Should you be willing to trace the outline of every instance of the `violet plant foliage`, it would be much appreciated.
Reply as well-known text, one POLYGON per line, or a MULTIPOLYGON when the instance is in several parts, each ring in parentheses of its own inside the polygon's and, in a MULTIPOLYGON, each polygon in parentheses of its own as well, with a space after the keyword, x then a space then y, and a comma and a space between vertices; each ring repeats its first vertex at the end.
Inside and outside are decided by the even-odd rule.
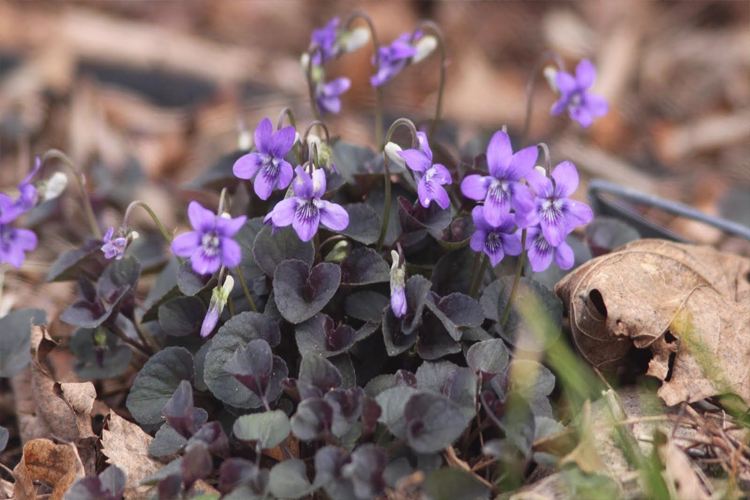
MULTIPOLYGON (((473 475, 447 467, 441 452, 451 447, 480 450, 480 441, 492 439, 485 453, 501 448, 529 462, 539 459, 519 436, 535 437, 535 422, 554 419, 549 400, 556 381, 549 370, 531 360, 547 392, 531 396, 512 381, 510 331, 491 307, 509 299, 496 284, 511 256, 540 274, 554 262, 561 270, 571 269, 576 256, 565 238, 594 217, 587 205, 571 199, 579 184, 575 166, 566 160, 544 175, 537 170, 538 146, 513 149, 509 133, 497 130, 486 147, 486 172, 448 158, 439 138, 415 131, 416 148, 403 150, 392 144, 389 158, 409 168, 385 176, 384 157, 366 147, 299 133, 293 126, 274 128, 270 118, 262 119, 255 130, 255 148, 236 159, 216 212, 193 200, 186 211, 192 229, 172 239, 170 231, 162 231, 173 255, 150 266, 162 266, 145 300, 135 296, 143 270, 136 249, 123 256, 135 233, 129 227, 110 228, 104 237, 61 258, 66 279, 79 279, 79 299, 62 317, 79 328, 76 353, 82 365, 98 361, 99 373, 107 373, 104 351, 133 349, 147 359, 131 387, 125 406, 149 433, 158 429, 148 451, 155 457, 180 456, 144 482, 166 495, 190 497, 198 480, 209 481, 230 498, 300 498, 320 490, 333 500, 368 500, 392 492, 400 479, 422 470, 430 481, 440 481, 446 470, 472 482, 473 475), (243 199, 238 188, 251 182, 253 194, 243 199), (266 444, 278 453, 263 453, 266 444)), ((359 44, 337 18, 312 34, 312 63, 316 76, 312 105, 322 112, 340 113, 342 95, 352 84, 345 76, 326 82, 323 66, 359 44)), ((18 199, 0 194, 0 261, 19 267, 38 241, 34 232, 14 226, 37 202, 38 165, 18 187, 18 199)), ((574 76, 558 73, 557 86, 562 96, 555 109, 567 110, 579 122, 601 115, 602 103, 588 92, 595 71, 582 62, 574 76)), ((404 34, 381 50, 371 85, 381 86, 414 61, 418 35, 404 34)), ((119 481, 105 493, 117 498, 124 480, 113 468, 78 483, 74 491, 101 496, 110 479, 119 481)), ((539 300, 560 301, 550 291, 539 300)))

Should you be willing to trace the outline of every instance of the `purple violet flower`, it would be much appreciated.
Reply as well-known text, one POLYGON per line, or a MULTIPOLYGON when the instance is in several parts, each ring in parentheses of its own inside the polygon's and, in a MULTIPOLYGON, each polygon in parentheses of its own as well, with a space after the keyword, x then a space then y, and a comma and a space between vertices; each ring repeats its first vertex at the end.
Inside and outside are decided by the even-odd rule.
POLYGON ((527 227, 527 235, 526 246, 528 259, 534 272, 541 272, 547 269, 551 263, 553 258, 560 269, 567 270, 573 267, 574 261, 574 253, 571 247, 563 240, 556 248, 549 244, 539 226, 527 227))
POLYGON ((0 224, 6 224, 14 220, 23 214, 31 210, 36 205, 38 197, 37 189, 31 182, 41 168, 41 158, 36 158, 35 166, 29 174, 18 186, 19 196, 15 201, 6 194, 0 194, 0 224))
POLYGON ((476 252, 483 252, 488 256, 493 267, 500 263, 506 254, 513 256, 521 255, 522 247, 518 232, 510 234, 516 227, 515 214, 508 214, 504 220, 498 225, 491 224, 485 217, 486 210, 486 206, 476 206, 472 211, 472 215, 476 230, 470 241, 470 247, 476 252))
POLYGON ((25 252, 33 250, 36 248, 38 241, 36 234, 31 230, 14 228, 8 224, 0 224, 0 263, 8 263, 17 269, 21 267, 25 259, 25 252))
POLYGON ((551 175, 551 179, 535 171, 526 178, 527 182, 536 193, 535 210, 532 220, 532 225, 538 222, 545 238, 552 247, 558 247, 575 227, 586 224, 593 219, 593 213, 590 207, 583 203, 567 199, 578 188, 579 178, 575 167, 570 161, 564 161, 557 165, 551 175))
POLYGON ((338 114, 341 110, 341 102, 340 95, 347 91, 351 87, 351 82, 348 78, 342 77, 333 80, 327 83, 318 82, 315 92, 315 98, 316 104, 321 114, 329 113, 338 114))
POLYGON ((283 189, 287 188, 293 177, 293 170, 291 164, 284 159, 294 144, 296 135, 294 127, 288 126, 274 132, 270 118, 264 118, 259 124, 255 132, 255 144, 257 151, 243 156, 236 161, 233 167, 234 174, 240 179, 252 179, 257 172, 254 182, 254 191, 261 199, 265 200, 269 198, 274 188, 283 189))
POLYGON ((391 294, 390 298, 391 308, 396 317, 401 318, 406 314, 408 305, 405 293, 406 271, 405 262, 400 256, 399 252, 391 250, 392 264, 390 275, 390 288, 391 294))
POLYGON ((409 168, 415 172, 415 177, 418 183, 418 197, 422 206, 427 208, 433 200, 443 209, 447 209, 451 202, 443 185, 452 183, 451 175, 443 164, 432 164, 433 156, 425 132, 417 132, 419 148, 396 152, 403 159, 409 168))
POLYGON ((110 227, 103 238, 104 243, 101 249, 104 253, 105 259, 110 259, 114 258, 119 261, 123 257, 128 244, 128 239, 122 234, 123 230, 118 230, 117 236, 113 238, 115 230, 113 227, 110 227))
POLYGON ((312 177, 299 165, 296 170, 297 177, 292 184, 295 195, 278 202, 265 221, 270 220, 276 228, 292 226, 302 241, 310 241, 318 230, 319 223, 334 231, 341 231, 349 225, 349 214, 339 205, 321 199, 326 190, 326 179, 324 170, 318 169, 313 172, 312 177))
POLYGON ((538 154, 536 146, 531 146, 519 151, 514 154, 508 134, 503 131, 498 131, 492 136, 486 153, 490 176, 483 176, 474 174, 464 178, 461 185, 461 190, 464 196, 471 199, 484 202, 484 216, 490 225, 497 227, 505 220, 510 211, 511 207, 516 210, 516 223, 525 228, 525 215, 534 208, 534 196, 527 186, 520 182, 522 178, 526 178, 533 170, 538 154))
POLYGON ((201 206, 197 201, 192 201, 188 208, 188 216, 194 230, 176 237, 171 244, 171 248, 174 254, 183 258, 190 258, 193 270, 200 275, 213 274, 223 265, 229 268, 239 265, 242 255, 240 245, 232 238, 241 228, 246 220, 245 216, 234 218, 219 216, 201 206))
POLYGON ((557 72, 555 76, 555 84, 560 94, 559 100, 551 107, 551 114, 555 116, 559 115, 567 108, 570 117, 586 129, 592 124, 594 118, 606 115, 608 111, 608 105, 605 99, 598 95, 589 93, 588 89, 593 85, 596 75, 595 66, 588 60, 581 60, 578 65, 575 72, 575 76, 563 71, 557 72))
POLYGON ((338 51, 338 46, 336 43, 338 26, 340 21, 338 17, 334 17, 325 27, 312 30, 311 44, 315 44, 320 47, 320 51, 316 51, 313 57, 313 64, 319 66, 325 63, 337 55, 338 51))
MULTIPOLYGON (((412 37, 412 33, 404 33, 395 40, 388 47, 380 47, 378 51, 378 64, 377 73, 371 77, 371 85, 376 87, 382 85, 399 73, 407 64, 412 57, 416 55, 417 50, 411 42, 412 37)), ((421 33, 417 33, 414 38, 417 39, 421 37, 421 33)), ((377 63, 375 57, 373 57, 373 64, 377 63)))

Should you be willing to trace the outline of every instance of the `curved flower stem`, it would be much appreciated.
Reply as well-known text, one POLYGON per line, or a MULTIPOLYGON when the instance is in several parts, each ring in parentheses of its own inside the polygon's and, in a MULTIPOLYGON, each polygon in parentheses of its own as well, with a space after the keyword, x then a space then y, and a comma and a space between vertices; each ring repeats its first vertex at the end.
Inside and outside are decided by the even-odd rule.
POLYGON ((112 321, 111 322, 107 322, 106 327, 115 335, 121 340, 125 343, 138 350, 149 357, 154 354, 151 349, 145 345, 142 345, 132 339, 117 325, 112 321))
POLYGON ((323 121, 315 98, 315 87, 316 83, 313 78, 313 58, 316 53, 321 53, 322 58, 322 48, 316 44, 312 44, 308 52, 308 59, 306 75, 308 86, 309 97, 314 116, 316 120, 323 121))
POLYGON ((504 328, 508 320, 512 306, 516 296, 523 268, 523 266, 526 256, 526 248, 527 230, 523 228, 522 233, 521 242, 523 250, 519 258, 515 276, 509 299, 500 321, 501 328, 504 328))
POLYGON ((558 54, 552 51, 547 51, 540 55, 533 68, 526 88, 526 111, 523 130, 520 142, 522 148, 526 141, 530 126, 533 103, 532 97, 537 73, 544 63, 550 59, 554 60, 558 67, 559 71, 565 71, 564 63, 558 54))
POLYGON ((148 346, 154 353, 160 351, 161 347, 155 338, 147 331, 141 328, 141 327, 135 319, 129 318, 143 345, 148 346))
MULTIPOLYGON (((379 65, 379 50, 380 46, 378 40, 374 24, 370 16, 364 10, 355 10, 347 17, 342 26, 345 30, 349 30, 354 21, 358 18, 362 19, 368 26, 373 46, 374 58, 374 64, 377 69, 379 65)), ((376 143, 376 148, 381 150, 384 145, 382 141, 383 135, 383 118, 382 91, 380 86, 374 87, 375 95, 375 121, 376 143)))
POLYGON ((217 210, 217 216, 221 216, 225 209, 227 202, 227 196, 228 192, 227 188, 223 188, 220 194, 220 198, 217 210))
POLYGON ((481 252, 477 252, 475 256, 474 262, 473 264, 471 277, 469 285, 469 294, 474 289, 474 285, 481 260, 482 254, 481 252))
MULTIPOLYGON (((386 234, 390 215, 391 189, 391 184, 388 153, 387 155, 384 150, 384 167, 385 197, 384 202, 383 217, 380 236, 377 243, 377 252, 379 253, 382 249, 386 234)), ((389 143, 393 134, 398 127, 403 125, 410 129, 412 139, 412 148, 417 148, 418 144, 417 130, 413 122, 405 118, 398 118, 390 127, 386 135, 385 144, 389 143)))
POLYGON ((309 134, 312 130, 314 126, 315 127, 322 129, 325 135, 325 139, 326 143, 330 143, 330 137, 329 130, 327 126, 323 121, 319 120, 314 120, 308 124, 302 137, 302 141, 305 145, 309 134))
POLYGON ((344 241, 346 240, 346 236, 342 235, 334 235, 324 240, 320 243, 320 247, 321 251, 328 243, 336 241, 344 241))
POLYGON ((447 53, 442 30, 437 24, 431 21, 422 21, 416 25, 412 34, 412 41, 417 33, 422 30, 429 31, 437 39, 441 57, 440 76, 437 101, 434 118, 429 130, 428 139, 432 141, 441 118, 442 103, 445 86, 445 78, 447 62, 447 53))
POLYGON ((478 292, 485 274, 489 265, 489 260, 487 256, 483 255, 482 263, 478 274, 475 281, 473 282, 471 290, 469 295, 473 298, 475 298, 478 292))
POLYGON ((41 162, 43 166, 48 159, 57 159, 63 162, 72 172, 81 190, 84 209, 93 234, 98 239, 102 239, 102 234, 98 226, 85 185, 86 183, 85 177, 81 170, 73 162, 68 156, 61 151, 56 149, 51 149, 43 155, 41 162))
POLYGON ((128 226, 129 218, 133 209, 139 206, 145 210, 149 214, 168 244, 172 244, 172 236, 166 229, 149 205, 142 201, 137 200, 130 203, 127 208, 124 216, 122 226, 126 229, 128 226))
POLYGON ((244 292, 245 296, 249 303, 253 311, 254 312, 258 313, 258 310, 249 290, 241 270, 241 266, 237 266, 235 269, 239 280, 244 292))
POLYGON ((277 124, 277 130, 279 130, 283 127, 284 119, 285 117, 289 119, 290 125, 296 129, 296 122, 293 113, 289 107, 286 107, 280 112, 277 124))

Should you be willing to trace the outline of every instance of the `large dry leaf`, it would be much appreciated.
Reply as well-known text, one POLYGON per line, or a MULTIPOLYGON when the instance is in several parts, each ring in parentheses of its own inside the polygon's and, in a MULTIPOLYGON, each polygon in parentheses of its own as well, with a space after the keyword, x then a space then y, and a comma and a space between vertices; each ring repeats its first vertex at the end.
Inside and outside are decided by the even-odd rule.
POLYGON ((76 479, 84 476, 83 466, 77 452, 76 447, 71 444, 57 444, 47 439, 38 439, 27 442, 24 447, 22 460, 13 471, 16 482, 14 486, 14 500, 32 500, 37 499, 35 481, 42 481, 50 485, 54 488, 49 500, 61 500, 67 490, 76 479))
POLYGON ((687 245, 660 240, 639 240, 589 262, 559 282, 554 289, 561 298, 570 321, 574 341, 581 354, 596 367, 615 367, 632 346, 653 351, 647 374, 664 381, 657 394, 670 406, 684 401, 692 402, 723 393, 735 393, 750 402, 750 284, 748 278, 750 259, 717 251, 709 247, 687 245))
MULTIPOLYGON (((107 462, 122 469, 126 475, 126 485, 124 495, 125 500, 143 500, 150 499, 154 492, 154 487, 140 485, 142 479, 162 468, 164 464, 150 457, 148 453, 148 448, 153 438, 142 430, 139 426, 127 421, 111 410, 101 440, 102 452, 107 458, 107 462)), ((208 493, 216 493, 218 492, 203 480, 196 482, 194 489, 208 493)))
POLYGON ((49 430, 52 436, 61 441, 79 443, 82 439, 93 438, 90 413, 96 396, 96 392, 91 382, 81 383, 69 383, 62 386, 56 381, 44 364, 45 358, 57 344, 52 340, 44 326, 33 326, 31 332, 31 388, 36 410, 36 415, 42 420, 49 430))

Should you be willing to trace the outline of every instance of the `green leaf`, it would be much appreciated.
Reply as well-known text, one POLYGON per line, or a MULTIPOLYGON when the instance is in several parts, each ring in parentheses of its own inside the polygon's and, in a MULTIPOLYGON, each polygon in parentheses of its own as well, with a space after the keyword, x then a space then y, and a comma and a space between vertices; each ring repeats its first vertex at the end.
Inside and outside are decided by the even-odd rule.
POLYGON ((134 382, 127 399, 126 406, 136 420, 143 425, 159 424, 164 421, 162 411, 165 405, 173 395, 182 380, 192 380, 194 373, 194 362, 192 354, 186 349, 181 347, 168 347, 157 353, 149 359, 139 373, 134 382))
POLYGON ((277 446, 281 443, 289 436, 291 429, 288 416, 281 410, 245 415, 238 418, 233 425, 233 432, 236 438, 242 441, 258 442, 261 448, 266 449, 271 449, 277 446))

